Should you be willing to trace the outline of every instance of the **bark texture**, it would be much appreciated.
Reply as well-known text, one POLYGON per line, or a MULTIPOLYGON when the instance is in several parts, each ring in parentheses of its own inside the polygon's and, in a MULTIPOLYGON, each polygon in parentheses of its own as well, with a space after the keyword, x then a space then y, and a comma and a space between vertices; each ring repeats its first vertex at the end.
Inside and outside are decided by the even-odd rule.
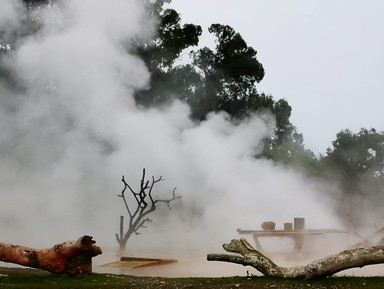
POLYGON ((67 274, 72 276, 87 275, 92 274, 92 258, 102 253, 101 248, 96 245, 92 237, 88 236, 83 236, 75 241, 69 241, 59 244, 54 245, 52 248, 44 249, 34 249, 22 246, 3 243, 0 243, 0 261, 31 267, 48 271, 54 274, 67 274))
POLYGON ((237 253, 241 255, 215 254, 210 254, 206 257, 208 261, 219 261, 237 263, 245 266, 248 265, 253 267, 266 276, 282 278, 294 278, 311 279, 327 277, 343 270, 358 267, 363 267, 368 265, 384 263, 384 246, 369 246, 347 250, 341 252, 312 262, 304 266, 288 267, 280 267, 267 257, 255 249, 244 239, 236 240, 231 241, 229 244, 224 244, 223 247, 227 252, 237 253))

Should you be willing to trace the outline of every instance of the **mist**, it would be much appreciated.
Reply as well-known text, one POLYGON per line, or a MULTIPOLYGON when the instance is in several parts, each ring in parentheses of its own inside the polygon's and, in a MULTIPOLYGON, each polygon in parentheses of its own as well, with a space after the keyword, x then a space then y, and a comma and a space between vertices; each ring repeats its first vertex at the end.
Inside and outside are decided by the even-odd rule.
MULTIPOLYGON (((128 250, 169 251, 220 250, 223 243, 239 237, 236 228, 259 229, 262 221, 273 220, 281 230, 284 222, 292 222, 294 217, 305 217, 307 228, 341 228, 323 191, 330 189, 320 183, 310 181, 299 173, 255 157, 262 149, 262 141, 273 133, 273 115, 268 121, 255 115, 237 125, 233 125, 225 113, 211 114, 206 121, 197 124, 190 120, 190 108, 177 101, 166 107, 145 110, 136 106, 133 97, 135 90, 148 87, 150 74, 140 59, 128 53, 126 48, 134 37, 151 38, 151 26, 156 24, 156 19, 148 19, 140 1, 130 0, 68 0, 56 5, 51 5, 36 12, 36 19, 41 27, 38 32, 19 41, 16 50, 2 55, 1 63, 12 72, 18 83, 16 88, 0 81, 0 222, 1 242, 40 247, 50 246, 57 242, 75 239, 85 234, 91 235, 102 248, 113 250, 119 248, 114 236, 118 232, 119 216, 126 214, 122 201, 118 196, 122 189, 121 175, 134 187, 138 187, 143 167, 149 175, 166 179, 155 187, 155 194, 160 198, 170 197, 174 186, 181 198, 171 203, 172 211, 160 205, 147 229, 141 229, 142 235, 133 237, 128 243, 128 250)), ((20 2, 13 0, 0 0, 0 29, 6 33, 13 33, 25 16, 20 2)))

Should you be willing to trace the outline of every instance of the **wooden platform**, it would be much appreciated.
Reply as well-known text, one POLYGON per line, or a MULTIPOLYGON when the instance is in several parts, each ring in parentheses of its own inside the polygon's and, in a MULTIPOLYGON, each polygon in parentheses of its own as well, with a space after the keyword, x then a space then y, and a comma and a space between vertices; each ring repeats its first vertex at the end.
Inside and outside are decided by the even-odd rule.
POLYGON ((324 229, 302 230, 293 230, 289 231, 285 230, 249 230, 237 229, 238 234, 251 234, 258 237, 294 237, 298 235, 321 235, 326 234, 341 233, 345 234, 350 232, 341 230, 333 229, 324 229))
POLYGON ((305 236, 315 235, 334 234, 346 234, 351 233, 343 230, 331 229, 319 229, 305 230, 307 229, 299 230, 249 230, 237 229, 238 234, 248 234, 253 235, 254 240, 256 245, 256 249, 263 250, 258 238, 265 237, 285 237, 292 238, 295 242, 295 249, 299 251, 302 249, 303 244, 305 236))
POLYGON ((151 266, 165 265, 177 262, 177 260, 169 259, 146 258, 135 257, 123 257, 118 261, 101 265, 103 267, 125 268, 139 268, 151 266))

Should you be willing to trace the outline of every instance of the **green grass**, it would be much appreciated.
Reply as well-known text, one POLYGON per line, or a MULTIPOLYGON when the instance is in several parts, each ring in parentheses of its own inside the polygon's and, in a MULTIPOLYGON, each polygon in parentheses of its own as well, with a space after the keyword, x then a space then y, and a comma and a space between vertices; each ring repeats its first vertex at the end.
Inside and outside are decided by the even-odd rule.
POLYGON ((353 289, 360 288, 379 289, 384 289, 384 277, 335 277, 318 280, 306 280, 276 279, 264 277, 250 277, 200 278, 169 278, 137 277, 124 275, 102 274, 94 274, 81 278, 76 278, 65 276, 58 276, 38 270, 24 269, 12 269, 0 268, 0 288, 47 289, 57 288, 70 289, 94 288, 123 289, 157 288, 170 289, 188 289, 197 288, 204 289, 245 288, 256 288, 260 289, 265 288, 288 289, 288 288, 303 289, 316 288, 314 289, 348 288, 353 289))

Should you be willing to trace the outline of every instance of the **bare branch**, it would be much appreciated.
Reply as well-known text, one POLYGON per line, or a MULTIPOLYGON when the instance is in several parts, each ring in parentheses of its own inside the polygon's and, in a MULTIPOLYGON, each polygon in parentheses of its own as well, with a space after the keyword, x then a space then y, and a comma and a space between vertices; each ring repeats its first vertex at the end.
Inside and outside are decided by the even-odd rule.
POLYGON ((145 223, 150 223, 153 221, 149 218, 146 218, 140 222, 137 226, 135 230, 135 234, 138 235, 142 234, 139 231, 140 228, 148 228, 145 225, 145 223))
POLYGON ((175 192, 177 187, 176 186, 173 190, 172 195, 174 196, 170 199, 164 200, 158 200, 154 201, 154 206, 157 203, 166 203, 169 209, 171 210, 170 203, 175 200, 181 198, 181 196, 176 196, 175 192))
POLYGON ((127 183, 125 181, 124 176, 122 176, 122 181, 124 184, 124 189, 122 191, 120 195, 117 195, 122 198, 125 206, 130 217, 131 216, 132 216, 131 212, 128 205, 127 201, 125 197, 125 193, 127 186, 130 190, 131 189, 127 183))

